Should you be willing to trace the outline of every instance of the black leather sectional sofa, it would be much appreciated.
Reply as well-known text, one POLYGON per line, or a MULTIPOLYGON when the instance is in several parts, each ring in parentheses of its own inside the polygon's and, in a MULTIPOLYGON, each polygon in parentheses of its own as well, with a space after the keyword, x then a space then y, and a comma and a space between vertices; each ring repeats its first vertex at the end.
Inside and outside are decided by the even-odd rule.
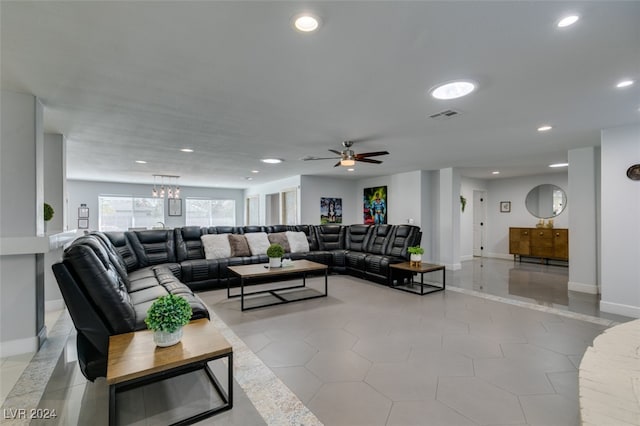
POLYGON ((323 225, 219 227, 183 227, 170 230, 156 230, 100 233, 96 232, 78 238, 65 250, 62 262, 53 265, 53 270, 78 334, 77 341, 79 362, 83 374, 90 380, 106 375, 108 336, 144 329, 146 312, 156 298, 170 293, 181 295, 189 301, 193 311, 192 319, 209 318, 209 313, 205 305, 193 291, 226 287, 228 282, 236 284, 235 278, 228 276, 227 265, 267 263, 267 255, 257 255, 206 260, 201 238, 204 234, 244 234, 254 232, 276 233, 290 231, 305 233, 310 251, 284 254, 292 259, 307 259, 328 265, 333 272, 344 273, 387 284, 390 275, 389 265, 408 260, 407 247, 420 244, 421 233, 418 227, 410 225, 323 225))

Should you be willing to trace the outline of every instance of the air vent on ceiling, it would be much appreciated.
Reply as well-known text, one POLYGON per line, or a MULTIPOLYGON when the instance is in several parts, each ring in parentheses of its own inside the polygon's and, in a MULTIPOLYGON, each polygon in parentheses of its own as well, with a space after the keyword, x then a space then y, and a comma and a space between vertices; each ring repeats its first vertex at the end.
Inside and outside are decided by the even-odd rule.
POLYGON ((446 120, 454 117, 460 114, 458 113, 460 112, 453 110, 449 109, 429 116, 429 118, 435 119, 438 120, 446 120))

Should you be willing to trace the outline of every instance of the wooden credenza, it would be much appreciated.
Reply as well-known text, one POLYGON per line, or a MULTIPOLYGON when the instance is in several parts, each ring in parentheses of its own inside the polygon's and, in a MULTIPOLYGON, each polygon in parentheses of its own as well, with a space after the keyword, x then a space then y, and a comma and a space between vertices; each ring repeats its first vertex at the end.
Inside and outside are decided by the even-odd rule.
POLYGON ((509 228, 509 253, 514 255, 514 260, 516 256, 537 257, 543 259, 551 259, 569 261, 568 229, 556 228, 509 228))

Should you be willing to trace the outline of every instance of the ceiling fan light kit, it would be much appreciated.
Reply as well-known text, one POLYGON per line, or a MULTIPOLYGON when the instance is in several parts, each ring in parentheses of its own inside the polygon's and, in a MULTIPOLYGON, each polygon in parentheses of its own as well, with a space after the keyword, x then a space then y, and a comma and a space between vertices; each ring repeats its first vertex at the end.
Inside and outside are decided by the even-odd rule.
POLYGON ((376 164, 381 164, 382 161, 369 158, 375 156, 388 155, 389 151, 380 151, 356 154, 353 150, 350 149, 354 142, 352 141, 344 141, 342 144, 344 148, 341 152, 330 148, 329 151, 339 156, 337 157, 310 157, 304 158, 304 161, 315 160, 336 159, 340 160, 333 166, 336 167, 340 166, 349 167, 353 167, 356 162, 364 162, 376 164))

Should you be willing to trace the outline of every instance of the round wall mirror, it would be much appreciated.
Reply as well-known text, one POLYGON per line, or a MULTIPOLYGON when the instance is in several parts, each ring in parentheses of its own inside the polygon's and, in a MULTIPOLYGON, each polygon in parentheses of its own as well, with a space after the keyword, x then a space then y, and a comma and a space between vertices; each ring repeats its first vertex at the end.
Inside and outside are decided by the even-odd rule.
POLYGON ((553 218, 559 215, 565 209, 567 201, 566 193, 558 186, 551 184, 542 184, 533 188, 526 196, 525 204, 528 211, 534 216, 538 218, 545 219, 553 218))

